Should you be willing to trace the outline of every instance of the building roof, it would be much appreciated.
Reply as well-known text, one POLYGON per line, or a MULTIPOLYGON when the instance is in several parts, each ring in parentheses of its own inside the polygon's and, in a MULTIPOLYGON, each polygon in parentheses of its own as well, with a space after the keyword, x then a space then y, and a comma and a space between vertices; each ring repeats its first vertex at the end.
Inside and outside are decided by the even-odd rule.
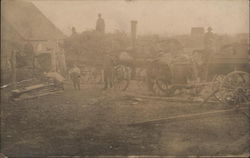
POLYGON ((2 0, 1 13, 2 22, 2 28, 6 23, 7 25, 12 27, 12 30, 15 30, 20 36, 26 40, 49 40, 64 39, 65 35, 44 15, 43 14, 35 5, 30 2, 29 2, 22 0, 4 0, 3 2, 2 0))
POLYGON ((11 25, 4 19, 2 19, 1 22, 2 23, 1 27, 1 31, 2 35, 1 39, 4 39, 6 41, 11 41, 16 42, 22 40, 26 40, 11 26, 13 25, 11 25))

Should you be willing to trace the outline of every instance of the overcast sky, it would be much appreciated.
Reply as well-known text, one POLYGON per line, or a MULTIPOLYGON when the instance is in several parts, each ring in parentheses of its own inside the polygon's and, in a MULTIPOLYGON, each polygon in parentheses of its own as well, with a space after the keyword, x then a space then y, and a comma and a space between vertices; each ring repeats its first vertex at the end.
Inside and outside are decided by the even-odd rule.
POLYGON ((94 29, 98 13, 101 13, 106 23, 106 31, 111 32, 117 29, 127 32, 130 32, 130 20, 138 20, 138 34, 184 34, 189 33, 191 27, 205 27, 212 26, 214 33, 226 33, 231 34, 236 33, 249 32, 249 5, 248 0, 138 0, 134 1, 114 0, 97 0, 93 1, 87 0, 76 0, 72 1, 62 0, 51 0, 43 1, 40 0, 36 1, 32 1, 52 22, 66 34, 70 34, 70 27, 75 26, 78 32, 94 29))

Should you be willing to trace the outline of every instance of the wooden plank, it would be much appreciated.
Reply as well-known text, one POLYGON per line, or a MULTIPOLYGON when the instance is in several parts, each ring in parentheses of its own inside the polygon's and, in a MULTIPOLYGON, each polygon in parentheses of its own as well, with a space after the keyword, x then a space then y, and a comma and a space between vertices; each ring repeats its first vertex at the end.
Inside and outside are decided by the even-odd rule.
POLYGON ((223 110, 219 110, 215 111, 207 112, 192 114, 188 114, 173 116, 165 118, 158 119, 145 121, 141 122, 140 122, 129 124, 129 126, 137 126, 146 125, 155 124, 164 123, 180 121, 190 120, 195 119, 199 119, 209 117, 216 117, 216 116, 232 114, 236 113, 238 111, 244 111, 250 108, 248 107, 242 107, 237 110, 233 109, 223 110))
POLYGON ((17 101, 30 99, 34 99, 40 97, 49 95, 64 92, 62 91, 55 91, 51 92, 43 93, 33 96, 29 96, 17 98, 13 99, 13 101, 17 101))
POLYGON ((5 84, 7 85, 2 85, 1 88, 2 89, 9 87, 11 84, 5 84))
POLYGON ((39 91, 39 90, 48 88, 52 86, 53 85, 43 84, 39 84, 31 86, 30 86, 23 89, 17 89, 12 91, 12 96, 10 97, 15 98, 19 97, 23 94, 28 93, 35 91, 39 91))
MULTIPOLYGON (((22 80, 18 82, 17 83, 16 81, 17 85, 22 83, 25 82, 31 81, 35 79, 33 78, 29 78, 31 79, 22 80)), ((9 84, 3 85, 0 87, 1 89, 6 88, 12 85, 11 83, 9 84)))
POLYGON ((193 88, 198 87, 211 85, 213 83, 211 82, 202 82, 200 83, 195 83, 181 84, 174 84, 171 86, 178 88, 193 88))
POLYGON ((19 84, 25 82, 31 81, 35 79, 36 78, 29 78, 31 79, 22 80, 16 83, 19 84))
POLYGON ((18 89, 12 91, 12 92, 17 93, 23 93, 37 89, 43 88, 48 86, 49 85, 41 84, 36 84, 38 85, 33 85, 28 87, 24 87, 26 88, 20 90, 18 89))

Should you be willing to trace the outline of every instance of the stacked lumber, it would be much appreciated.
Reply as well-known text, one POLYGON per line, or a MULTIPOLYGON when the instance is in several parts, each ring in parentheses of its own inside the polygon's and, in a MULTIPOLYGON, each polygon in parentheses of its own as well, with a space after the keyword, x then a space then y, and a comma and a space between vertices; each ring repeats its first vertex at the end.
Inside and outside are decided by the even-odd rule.
POLYGON ((14 101, 25 99, 29 99, 54 93, 59 92, 64 88, 60 88, 53 84, 45 83, 41 83, 39 84, 33 85, 18 89, 16 89, 11 91, 11 95, 10 99, 14 101))

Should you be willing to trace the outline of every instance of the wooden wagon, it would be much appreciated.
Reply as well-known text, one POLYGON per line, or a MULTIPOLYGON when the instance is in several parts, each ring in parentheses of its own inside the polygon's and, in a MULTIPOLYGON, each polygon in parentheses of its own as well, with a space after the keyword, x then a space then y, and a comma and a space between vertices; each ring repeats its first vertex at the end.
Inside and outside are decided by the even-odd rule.
POLYGON ((185 89, 193 89, 197 95, 203 87, 208 86, 212 89, 217 100, 229 104, 235 104, 243 102, 249 102, 250 94, 250 85, 249 73, 250 69, 249 58, 249 48, 247 44, 234 44, 230 45, 227 45, 215 52, 208 50, 197 50, 188 56, 178 57, 173 60, 170 56, 164 55, 164 57, 157 57, 156 59, 146 60, 135 60, 128 62, 121 62, 117 65, 120 72, 119 82, 122 90, 126 90, 131 79, 136 79, 133 75, 133 69, 136 67, 143 67, 146 71, 146 80, 148 89, 156 95, 171 96, 176 94, 176 90, 185 89))

